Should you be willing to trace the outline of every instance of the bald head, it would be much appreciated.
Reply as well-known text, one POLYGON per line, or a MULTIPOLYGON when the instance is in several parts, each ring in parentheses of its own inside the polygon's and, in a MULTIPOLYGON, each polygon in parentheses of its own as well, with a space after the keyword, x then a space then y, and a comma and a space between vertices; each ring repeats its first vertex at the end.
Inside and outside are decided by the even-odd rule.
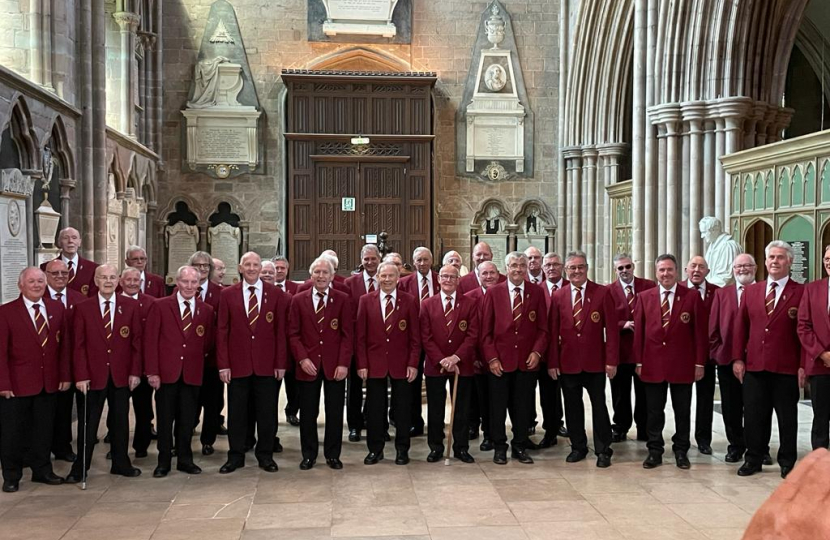
POLYGON ((493 255, 492 250, 487 242, 479 242, 474 246, 472 255, 474 264, 476 269, 483 262, 493 260, 493 255))

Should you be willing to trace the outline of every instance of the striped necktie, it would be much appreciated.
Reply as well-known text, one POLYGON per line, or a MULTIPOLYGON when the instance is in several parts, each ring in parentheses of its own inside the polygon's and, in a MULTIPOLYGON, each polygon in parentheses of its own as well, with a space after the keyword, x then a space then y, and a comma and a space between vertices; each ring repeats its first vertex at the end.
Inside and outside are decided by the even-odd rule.
POLYGON ((635 307, 635 302, 636 298, 633 293, 633 289, 631 285, 628 285, 625 287, 626 291, 626 298, 629 309, 632 314, 635 307))
POLYGON ((38 335, 39 341, 42 348, 45 348, 48 341, 48 330, 46 320, 40 310, 40 304, 36 303, 31 307, 34 311, 34 322, 36 331, 38 335))
POLYGON ((777 282, 772 282, 768 293, 766 296, 765 303, 767 315, 769 318, 773 314, 775 307, 776 294, 777 282))
POLYGON ((427 278, 425 275, 422 279, 422 285, 420 295, 420 302, 424 302, 422 301, 429 297, 429 288, 427 278))
POLYGON ((523 302, 522 295, 520 287, 514 287, 514 294, 512 312, 514 324, 517 328, 520 324, 522 315, 522 308, 523 302))
POLYGON ((72 283, 76 276, 75 270, 74 267, 74 262, 72 261, 68 261, 67 265, 69 271, 68 284, 72 283))
MULTIPOLYGON (((384 323, 386 323, 388 319, 392 314, 394 308, 392 300, 392 294, 387 294, 385 300, 384 318, 383 316, 384 323)), ((385 329, 388 335, 392 328, 391 324, 386 324, 385 329)))
POLYGON ((665 291, 663 300, 661 304, 661 313, 662 327, 666 328, 669 323, 670 319, 671 307, 670 308, 669 297, 671 291, 665 291))
POLYGON ((574 298, 573 309, 572 307, 573 313, 574 326, 578 331, 581 330, 581 326, 583 319, 583 302, 582 287, 576 287, 576 293, 574 298))
POLYGON ((105 307, 102 318, 103 320, 106 337, 107 341, 111 340, 112 334, 112 320, 110 306, 110 301, 106 300, 104 303, 105 307))
POLYGON ((445 324, 448 334, 451 330, 453 319, 453 312, 454 310, 451 296, 446 296, 446 302, 444 310, 445 324))
POLYGON ((192 325, 192 313, 190 307, 190 302, 185 299, 184 304, 185 308, 182 317, 183 331, 187 334, 192 325))
POLYGON ((259 311, 256 294, 256 286, 249 286, 249 299, 247 312, 249 325, 252 331, 256 329, 256 325, 259 315, 259 311))
POLYGON ((317 317, 317 321, 321 334, 323 331, 323 325, 325 318, 325 294, 318 291, 316 294, 318 298, 318 302, 315 311, 317 317))

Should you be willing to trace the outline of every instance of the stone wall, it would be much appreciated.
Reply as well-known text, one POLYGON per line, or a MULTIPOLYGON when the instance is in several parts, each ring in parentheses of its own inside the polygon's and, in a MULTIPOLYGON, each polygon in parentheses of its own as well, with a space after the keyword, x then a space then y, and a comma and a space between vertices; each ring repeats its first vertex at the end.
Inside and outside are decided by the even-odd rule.
MULTIPOLYGON (((527 198, 540 198, 554 208, 554 183, 557 176, 557 130, 559 50, 559 0, 506 0, 502 2, 512 17, 520 62, 533 112, 536 116, 534 178, 494 184, 455 175, 455 117, 470 64, 470 56, 481 14, 489 3, 469 0, 413 1, 412 45, 366 45, 362 47, 403 60, 412 70, 437 72, 439 79, 434 92, 435 113, 434 118, 434 248, 457 249, 467 258, 470 248, 470 222, 484 200, 495 197, 504 200, 508 208, 518 209, 527 198)), ((279 237, 285 234, 285 165, 282 154, 283 90, 279 74, 283 68, 314 68, 321 58, 361 45, 307 42, 306 0, 233 0, 260 101, 265 111, 266 162, 265 175, 249 175, 218 181, 204 175, 182 172, 183 144, 181 111, 187 101, 194 67, 211 0, 167 0, 163 6, 164 85, 163 140, 165 172, 160 179, 159 209, 169 208, 178 196, 192 196, 203 208, 192 209, 202 220, 211 214, 224 193, 232 196, 232 208, 250 222, 249 246, 266 257, 274 254, 279 237)))

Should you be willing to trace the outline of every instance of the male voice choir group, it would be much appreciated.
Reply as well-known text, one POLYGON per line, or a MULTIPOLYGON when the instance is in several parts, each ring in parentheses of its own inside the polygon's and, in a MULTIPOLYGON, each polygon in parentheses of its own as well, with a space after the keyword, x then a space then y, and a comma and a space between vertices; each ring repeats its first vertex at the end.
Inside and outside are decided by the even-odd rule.
MULTIPOLYGON (((550 448, 563 436, 571 440, 567 462, 581 462, 589 453, 582 391, 589 395, 596 466, 610 467, 614 443, 622 443, 636 424, 636 440, 647 442, 646 470, 662 464, 666 398, 671 393, 675 424, 672 448, 678 468, 689 469, 692 392, 697 392, 695 442, 701 454, 711 454, 714 390, 718 379, 728 446, 726 462, 745 461, 736 474, 749 477, 772 463, 769 451, 772 411, 776 413, 780 438, 777 459, 782 477, 795 465, 799 390, 809 378, 814 413, 812 447, 827 447, 830 418, 830 289, 827 278, 803 286, 788 277, 794 254, 787 242, 773 241, 765 249, 766 280, 755 284, 756 262, 749 254, 738 255, 733 264, 735 284, 721 289, 705 281, 709 269, 702 256, 691 257, 682 282, 676 257, 666 253, 655 260, 656 283, 635 277, 632 259, 623 253, 613 259, 618 279, 605 287, 589 280, 585 253, 545 254, 533 247, 506 255, 506 275, 499 274, 486 242, 473 247, 474 270, 461 277, 462 257, 451 251, 437 273, 427 247, 413 251, 413 272, 403 278, 400 254, 382 256, 374 244, 361 250, 362 270, 346 279, 337 274, 337 254, 326 250, 309 267, 310 278, 303 284, 287 281, 288 263, 282 256, 265 262, 253 251, 241 256, 239 284, 223 288, 224 263, 198 251, 177 273, 174 292, 166 297, 163 278, 146 270, 146 252, 136 245, 127 249, 124 272, 81 258, 79 232, 69 227, 59 234, 60 257, 39 268, 28 268, 19 275, 20 298, 0 307, 0 448, 5 492, 17 492, 24 467, 31 467, 33 482, 54 484, 82 482, 91 463, 105 401, 112 475, 139 476, 128 455, 130 398, 135 412, 134 457, 146 458, 156 424, 158 460, 153 477, 168 476, 175 456, 177 471, 198 475, 190 442, 198 421, 202 454, 212 455, 217 435, 228 434, 229 451, 222 475, 243 467, 251 449, 260 468, 272 473, 279 470, 272 454, 282 451, 277 432, 277 404, 282 379, 286 380, 288 422, 299 425, 303 471, 315 466, 318 455, 318 421, 321 392, 325 403, 324 459, 331 469, 340 469, 345 405, 350 442, 367 441, 366 466, 383 460, 390 425, 395 428, 395 464, 408 464, 411 437, 424 434, 420 389, 426 378, 428 462, 441 461, 444 451, 444 417, 448 389, 457 379, 451 449, 456 459, 471 464, 470 441, 482 435, 481 450, 503 465, 509 457, 527 465, 534 462, 528 451, 550 448), (53 474, 51 455, 74 463, 66 479, 53 474), (537 383, 541 402, 543 438, 534 443, 537 383), (77 456, 71 446, 73 397, 78 407, 77 456), (606 406, 606 378, 611 380, 613 424, 606 406), (508 412, 513 430, 509 446, 506 428, 508 412), (227 386, 227 432, 222 426, 227 386)), ((824 267, 830 275, 830 247, 824 254, 824 267)))

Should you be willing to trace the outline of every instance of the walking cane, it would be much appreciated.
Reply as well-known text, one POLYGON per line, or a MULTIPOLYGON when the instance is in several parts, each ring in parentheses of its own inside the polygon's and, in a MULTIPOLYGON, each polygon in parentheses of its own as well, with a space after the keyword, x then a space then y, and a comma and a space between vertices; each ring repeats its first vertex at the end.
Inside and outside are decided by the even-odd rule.
POLYGON ((454 414, 457 394, 459 371, 457 365, 454 378, 451 401, 450 419, 446 455, 444 464, 446 466, 450 465, 450 453, 452 445, 452 438, 454 419, 454 414))
POLYGON ((88 426, 87 417, 88 412, 87 403, 87 399, 88 387, 85 387, 83 394, 84 410, 82 415, 83 417, 83 432, 82 467, 82 476, 81 489, 86 491, 87 485, 87 476, 86 457, 88 440, 87 433, 88 426))

